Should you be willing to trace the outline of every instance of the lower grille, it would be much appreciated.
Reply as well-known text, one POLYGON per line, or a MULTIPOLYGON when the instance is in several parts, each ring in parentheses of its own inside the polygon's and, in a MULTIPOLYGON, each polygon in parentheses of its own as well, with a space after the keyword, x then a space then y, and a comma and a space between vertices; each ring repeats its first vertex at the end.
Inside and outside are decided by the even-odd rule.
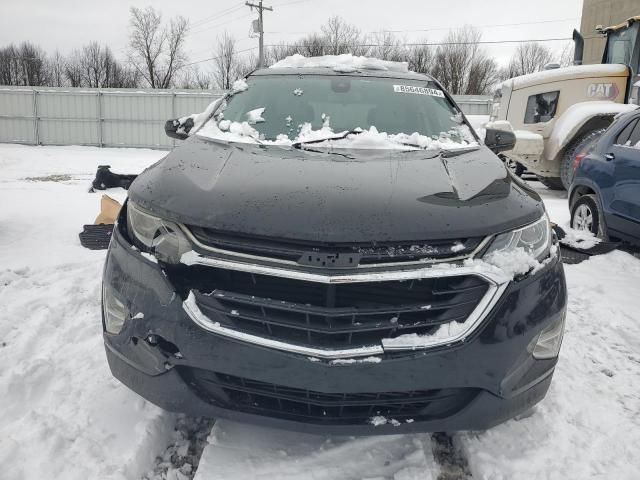
POLYGON ((207 401, 233 410, 290 420, 329 425, 365 424, 374 416, 383 416, 399 421, 412 419, 417 421, 444 418, 457 412, 469 404, 478 393, 478 389, 468 388, 459 388, 420 390, 401 392, 351 393, 326 393, 284 386, 194 368, 178 367, 181 375, 200 397, 207 401))
POLYGON ((169 277, 183 296, 193 291, 198 308, 209 318, 229 328, 253 335, 303 346, 326 349, 356 348, 380 344, 381 340, 413 333, 423 335, 435 332, 440 326, 453 322, 465 322, 487 292, 489 285, 484 279, 473 275, 418 279, 403 281, 387 281, 344 284, 327 284, 233 271, 207 267, 182 267, 169 271, 169 277))

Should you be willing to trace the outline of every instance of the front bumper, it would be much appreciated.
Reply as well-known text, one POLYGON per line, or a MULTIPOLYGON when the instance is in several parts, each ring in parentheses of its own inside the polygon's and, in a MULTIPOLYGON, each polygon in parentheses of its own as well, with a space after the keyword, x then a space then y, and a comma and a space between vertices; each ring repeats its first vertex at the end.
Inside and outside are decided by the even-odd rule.
POLYGON ((418 351, 384 353, 377 362, 332 362, 244 342, 205 331, 187 316, 182 300, 158 265, 133 250, 116 228, 107 258, 104 280, 126 303, 131 314, 144 313, 143 318, 128 319, 119 335, 104 334, 108 361, 114 376, 134 391, 164 409, 196 415, 219 417, 308 432, 340 434, 392 434, 417 431, 445 431, 486 429, 524 412, 543 398, 549 386, 556 360, 535 360, 527 349, 542 330, 563 318, 566 305, 566 288, 561 262, 556 258, 535 274, 511 283, 477 330, 461 344, 418 351), (390 392, 415 392, 428 396, 451 392, 452 405, 440 403, 437 411, 414 417, 385 418, 377 427, 366 421, 331 421, 299 411, 294 415, 278 412, 276 406, 267 412, 235 401, 233 396, 215 396, 217 385, 203 393, 207 379, 195 379, 194 372, 215 372, 216 378, 234 379, 234 392, 254 392, 272 387, 277 394, 269 393, 280 406, 304 392, 316 400, 314 406, 327 405, 326 416, 337 415, 331 401, 340 395, 361 402, 377 392, 383 396, 390 392))

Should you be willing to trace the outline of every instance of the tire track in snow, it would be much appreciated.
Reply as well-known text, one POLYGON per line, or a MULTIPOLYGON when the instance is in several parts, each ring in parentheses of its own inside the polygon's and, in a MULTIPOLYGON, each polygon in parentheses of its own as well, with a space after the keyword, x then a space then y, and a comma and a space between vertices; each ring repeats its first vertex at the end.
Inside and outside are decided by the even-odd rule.
POLYGON ((178 415, 176 421, 175 428, 170 442, 162 455, 156 458, 154 467, 144 476, 142 480, 191 480, 195 475, 203 452, 215 420, 202 417, 190 417, 183 415, 178 415))
POLYGON ((435 432, 432 436, 433 457, 440 467, 441 471, 436 480, 464 480, 472 477, 467 458, 460 446, 456 438, 444 432, 435 432))

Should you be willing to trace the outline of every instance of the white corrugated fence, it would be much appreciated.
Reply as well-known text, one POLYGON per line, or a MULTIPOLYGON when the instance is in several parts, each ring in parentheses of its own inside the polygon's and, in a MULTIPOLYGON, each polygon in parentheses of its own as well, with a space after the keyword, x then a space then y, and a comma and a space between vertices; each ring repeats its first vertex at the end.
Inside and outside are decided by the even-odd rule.
MULTIPOLYGON (((206 90, 113 89, 66 88, 0 87, 0 143, 16 143, 36 145, 88 145, 104 147, 124 147, 171 148, 175 142, 164 134, 164 124, 166 120, 203 111, 210 102, 223 95, 224 91, 206 90)), ((492 98, 479 96, 455 96, 456 100, 465 113, 471 115, 489 115, 492 98)))

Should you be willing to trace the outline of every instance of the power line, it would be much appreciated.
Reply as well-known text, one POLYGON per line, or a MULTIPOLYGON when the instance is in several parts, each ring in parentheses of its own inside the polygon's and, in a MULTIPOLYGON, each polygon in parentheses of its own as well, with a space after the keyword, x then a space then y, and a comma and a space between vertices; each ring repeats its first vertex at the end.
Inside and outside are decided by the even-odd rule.
MULTIPOLYGON (((196 64, 214 60, 221 58, 224 55, 220 55, 216 56, 200 60, 191 62, 184 65, 182 66, 185 67, 190 66, 196 64)), ((237 54, 245 53, 249 51, 255 50, 259 47, 252 47, 246 49, 235 52, 237 54)))
MULTIPOLYGON (((399 43, 398 46, 434 46, 457 45, 495 44, 531 43, 536 42, 542 42, 565 41, 572 40, 571 36, 561 38, 538 39, 516 40, 484 41, 459 42, 409 43, 399 43)), ((375 43, 367 43, 363 44, 350 45, 350 47, 387 47, 390 45, 375 43)), ((295 48, 304 48, 306 45, 288 44, 284 44, 285 46, 295 48)), ((270 44, 266 47, 281 47, 283 44, 270 44)), ((316 45, 320 48, 332 48, 332 45, 316 45)))
MULTIPOLYGON (((473 42, 445 42, 423 43, 401 43, 400 46, 433 46, 456 45, 494 44, 510 44, 519 43, 542 42, 565 41, 573 40, 570 36, 563 38, 536 39, 520 40, 483 41, 473 42)), ((384 47, 389 45, 369 43, 367 44, 361 44, 353 45, 353 47, 384 47)), ((184 65, 185 66, 189 66, 195 64, 213 60, 220 58, 221 56, 212 57, 192 62, 184 65)), ((257 49, 259 47, 252 47, 236 52, 238 54, 243 53, 257 49)), ((305 45, 289 45, 285 44, 285 46, 293 48, 303 48, 305 45)), ((274 44, 264 45, 268 48, 273 47, 280 47, 283 45, 274 44)), ((317 47, 326 48, 331 48, 331 45, 317 45, 317 47)))
POLYGON ((199 27, 200 26, 211 21, 216 20, 222 17, 239 10, 245 6, 241 3, 235 5, 226 9, 221 10, 214 14, 197 21, 190 25, 191 28, 199 27))
POLYGON ((236 22, 237 21, 251 16, 253 14, 244 14, 244 15, 231 19, 227 20, 223 22, 208 26, 202 28, 192 32, 188 33, 192 35, 197 35, 202 33, 211 31, 211 30, 221 26, 236 22))
MULTIPOLYGON (((512 26, 532 25, 554 23, 558 23, 579 20, 576 18, 569 18, 565 19, 536 21, 530 22, 507 23, 499 24, 492 24, 474 25, 474 27, 483 28, 488 28, 512 26)), ((449 26, 447 27, 431 27, 424 29, 406 29, 394 30, 384 29, 373 31, 369 31, 364 33, 370 33, 385 32, 394 33, 417 32, 425 32, 434 31, 455 29, 457 26, 449 26)), ((270 31, 264 33, 275 34, 290 34, 303 35, 310 32, 296 32, 270 31)), ((298 2, 303 1, 308 1, 306 0, 298 0, 298 2)))

